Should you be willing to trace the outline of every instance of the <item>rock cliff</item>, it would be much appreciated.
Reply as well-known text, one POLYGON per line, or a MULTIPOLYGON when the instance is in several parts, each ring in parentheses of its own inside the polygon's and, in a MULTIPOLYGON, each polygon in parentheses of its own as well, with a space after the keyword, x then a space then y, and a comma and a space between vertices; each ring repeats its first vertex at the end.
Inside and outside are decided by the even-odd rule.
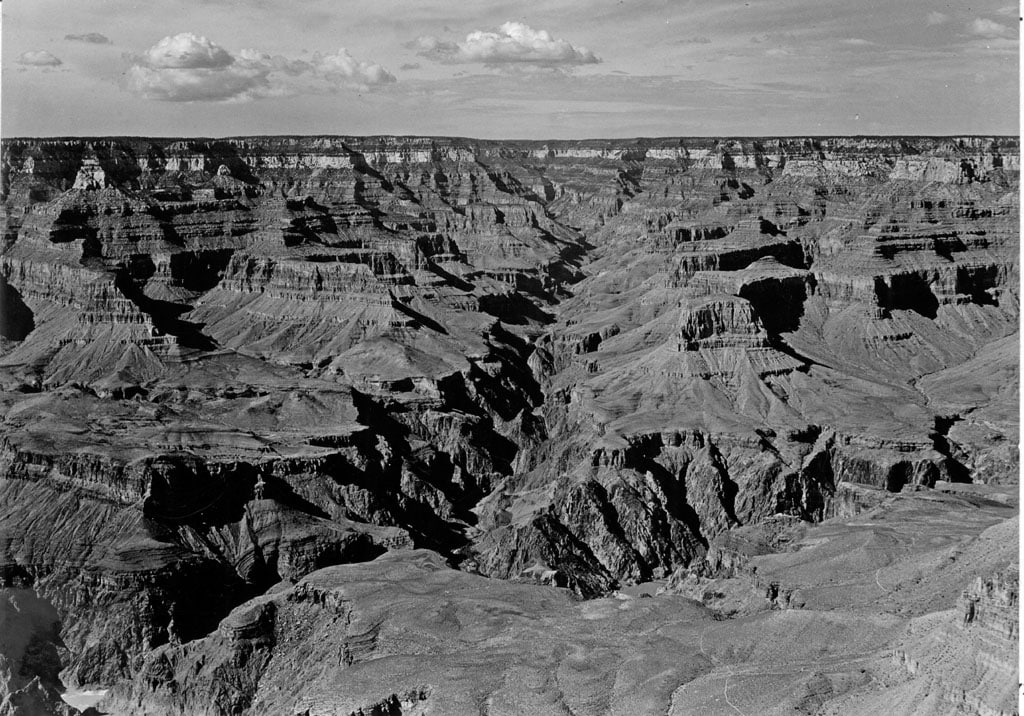
MULTIPOLYGON (((221 139, 11 139, 2 146, 3 239, 0 245, 0 587, 27 584, 59 614, 63 683, 75 687, 118 687, 116 698, 142 713, 234 713, 291 707, 298 695, 269 686, 266 676, 307 647, 292 625, 307 617, 334 636, 322 648, 366 650, 336 668, 351 667, 375 650, 351 626, 349 597, 317 597, 303 617, 308 580, 392 573, 388 555, 419 548, 415 570, 449 575, 452 590, 505 589, 575 609, 566 591, 595 598, 656 579, 729 615, 792 606, 792 590, 749 570, 749 555, 733 547, 743 532, 853 518, 897 494, 949 484, 995 489, 1017 482, 1019 145, 1015 138, 788 138, 509 142, 407 137, 250 137, 221 139), (761 595, 703 597, 701 579, 736 579, 761 595), (495 586, 484 576, 528 584, 495 586)), ((352 712, 398 713, 463 697, 461 688, 413 668, 424 651, 407 651, 401 686, 344 706, 352 712)), ((501 678, 540 679, 553 662, 538 652, 501 678)), ((590 679, 635 670, 615 646, 590 679)), ((450 620, 488 620, 486 608, 455 606, 450 620)), ((302 702, 310 714, 340 706, 312 697, 302 702)), ((715 673, 704 654, 687 674, 715 673)), ((757 538, 766 553, 781 549, 775 537, 757 538)), ((572 701, 538 685, 537 698, 572 701)))

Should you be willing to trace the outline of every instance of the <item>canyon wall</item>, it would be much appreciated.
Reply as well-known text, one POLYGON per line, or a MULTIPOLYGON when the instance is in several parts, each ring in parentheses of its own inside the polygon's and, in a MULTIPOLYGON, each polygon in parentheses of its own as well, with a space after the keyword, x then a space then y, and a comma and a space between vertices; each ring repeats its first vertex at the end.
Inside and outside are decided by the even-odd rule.
MULTIPOLYGON (((401 137, 254 137, 221 139, 11 139, 3 143, 0 367, 0 579, 45 597, 61 616, 66 684, 109 685, 153 672, 154 658, 199 639, 227 639, 223 619, 240 605, 322 569, 414 547, 432 551, 463 572, 566 588, 586 598, 673 574, 703 560, 713 539, 739 527, 785 517, 813 523, 850 510, 850 484, 893 494, 943 483, 1013 484, 1017 478, 1019 144, 1015 137, 675 139, 527 142, 401 137)), ((244 639, 271 639, 259 611, 244 639)))

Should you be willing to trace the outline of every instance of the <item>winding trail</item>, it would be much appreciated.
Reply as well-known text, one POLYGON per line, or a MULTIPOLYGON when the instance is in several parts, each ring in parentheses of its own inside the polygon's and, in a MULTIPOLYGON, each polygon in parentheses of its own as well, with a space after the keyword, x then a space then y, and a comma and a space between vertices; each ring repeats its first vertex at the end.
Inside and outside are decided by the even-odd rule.
MULTIPOLYGON (((741 716, 748 716, 745 712, 736 705, 729 697, 729 679, 735 675, 731 665, 722 663, 713 655, 708 653, 704 646, 704 640, 706 635, 714 626, 709 624, 701 633, 698 644, 701 654, 708 658, 713 664, 717 666, 721 664, 726 669, 725 680, 723 686, 723 696, 726 703, 732 710, 741 716)), ((675 694, 674 692, 670 701, 670 713, 675 694)), ((682 684, 681 688, 685 688, 686 684, 682 684)))
POLYGON ((879 573, 884 567, 890 565, 885 565, 875 570, 874 575, 874 579, 879 589, 884 593, 888 594, 890 590, 889 590, 882 585, 879 580, 879 573))
MULTIPOLYGON (((888 564, 883 565, 876 569, 874 573, 874 579, 876 584, 883 593, 888 594, 896 590, 898 583, 891 588, 888 588, 881 584, 879 577, 881 570, 895 564, 899 561, 898 557, 890 560, 888 564)), ((911 535, 911 540, 906 546, 901 557, 906 557, 910 556, 918 538, 917 535, 911 535)))
POLYGON ((741 716, 747 716, 745 712, 744 712, 731 701, 728 694, 729 680, 734 674, 732 670, 731 666, 726 666, 727 672, 723 692, 726 703, 737 713, 741 716))

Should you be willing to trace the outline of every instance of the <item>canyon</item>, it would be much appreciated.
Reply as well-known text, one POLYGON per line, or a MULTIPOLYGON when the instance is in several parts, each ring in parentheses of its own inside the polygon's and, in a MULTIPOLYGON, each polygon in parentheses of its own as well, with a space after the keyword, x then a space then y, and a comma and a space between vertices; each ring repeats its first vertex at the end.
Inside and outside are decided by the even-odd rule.
POLYGON ((1015 714, 1018 630, 1019 140, 1008 137, 854 137, 505 141, 418 137, 284 137, 5 139, 2 150, 3 231, 0 257, 0 714, 65 713, 216 714, 737 714, 1015 714), (102 693, 95 706, 71 706, 62 692, 102 693))

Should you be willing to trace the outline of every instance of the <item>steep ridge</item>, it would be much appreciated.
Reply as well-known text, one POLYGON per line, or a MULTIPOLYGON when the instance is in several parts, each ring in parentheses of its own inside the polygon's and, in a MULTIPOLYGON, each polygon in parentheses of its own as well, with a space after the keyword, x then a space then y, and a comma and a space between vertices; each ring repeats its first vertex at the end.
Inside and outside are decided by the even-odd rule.
POLYGON ((848 510, 858 485, 890 492, 948 482, 1016 482, 1019 146, 1012 138, 672 139, 541 143, 398 137, 265 137, 222 139, 23 139, 4 142, 3 191, 0 495, 0 577, 30 583, 62 616, 67 685, 108 685, 143 674, 154 653, 211 636, 235 606, 324 568, 411 547, 431 549, 465 572, 564 587, 590 598, 700 564, 719 536, 777 518, 817 522, 848 510))

